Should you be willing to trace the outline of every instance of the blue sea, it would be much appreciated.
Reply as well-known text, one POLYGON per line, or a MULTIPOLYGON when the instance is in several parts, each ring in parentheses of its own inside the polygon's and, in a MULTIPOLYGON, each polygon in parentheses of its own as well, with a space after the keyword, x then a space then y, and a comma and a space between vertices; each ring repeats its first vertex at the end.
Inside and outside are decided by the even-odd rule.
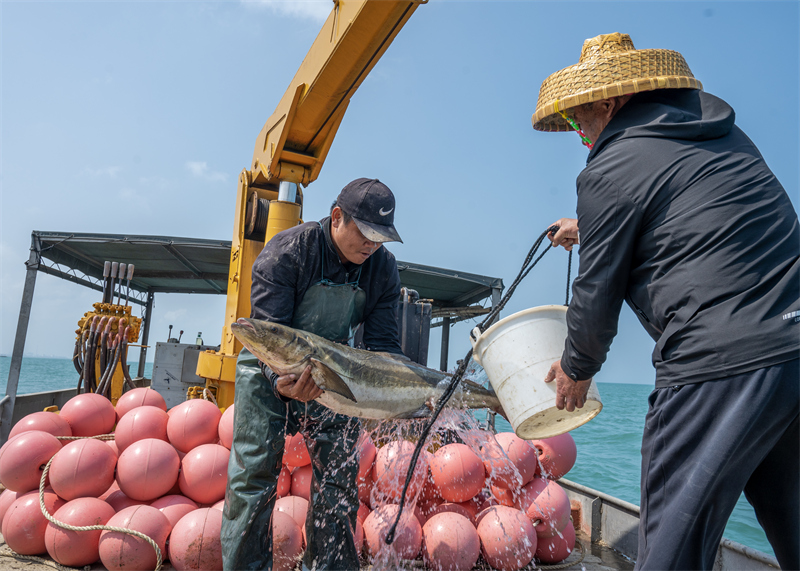
MULTIPOLYGON (((587 424, 572 431, 578 450, 577 462, 566 478, 639 506, 640 449, 648 396, 652 388, 647 385, 609 383, 597 383, 604 407, 601 413, 587 424)), ((70 359, 48 358, 23 358, 18 394, 76 387, 77 375, 70 359)), ((727 525, 725 534, 727 538, 772 555, 772 550, 756 519, 753 510, 742 495, 727 525)), ((4 394, 9 370, 10 358, 0 355, 0 381, 4 394)), ((496 427, 498 431, 511 431, 510 424, 499 418, 496 427)), ((152 370, 152 363, 146 363, 145 376, 149 378, 152 370)), ((133 361, 129 366, 134 375, 139 365, 133 361)))

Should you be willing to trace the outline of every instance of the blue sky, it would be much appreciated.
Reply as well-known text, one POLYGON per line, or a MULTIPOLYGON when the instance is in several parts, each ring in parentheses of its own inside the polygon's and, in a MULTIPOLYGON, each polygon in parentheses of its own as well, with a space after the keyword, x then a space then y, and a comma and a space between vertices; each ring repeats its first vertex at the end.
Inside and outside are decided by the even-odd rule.
MULTIPOLYGON (((359 176, 379 177, 397 194, 397 227, 406 243, 389 245, 398 259, 513 280, 532 242, 553 220, 575 214, 575 180, 586 160, 577 135, 533 132, 530 122, 541 82, 549 74, 577 62, 583 39, 616 31, 630 34, 636 47, 679 50, 706 90, 727 100, 737 112, 737 122, 754 141, 798 208, 799 16, 798 2, 527 2, 432 0, 419 8, 353 98, 319 179, 306 190, 305 220, 322 218, 343 184, 359 176)), ((0 6, 1 89, 0 354, 12 352, 31 230, 149 234, 231 239, 237 173, 250 165, 255 138, 284 92, 333 4, 329 2, 3 2, 0 6)), ((25 354, 70 356, 76 323, 99 294, 40 273, 25 354)), ((218 343, 224 311, 224 297, 158 295, 150 342, 166 340, 169 323, 191 340, 199 330, 207 343, 218 343)), ((652 383, 651 343, 628 308, 623 308, 619 333, 598 381, 652 383)), ((503 315, 534 306, 564 302, 566 254, 551 252, 518 289, 503 315)), ((451 330, 451 365, 467 351, 469 322, 451 330)), ((433 330, 430 365, 437 366, 439 329, 433 330)))

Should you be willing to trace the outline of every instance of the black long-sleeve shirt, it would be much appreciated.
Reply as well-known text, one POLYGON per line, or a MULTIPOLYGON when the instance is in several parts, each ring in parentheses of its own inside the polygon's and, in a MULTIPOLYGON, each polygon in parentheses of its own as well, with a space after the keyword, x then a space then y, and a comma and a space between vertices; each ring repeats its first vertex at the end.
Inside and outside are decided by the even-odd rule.
POLYGON ((622 300, 626 300, 656 343, 653 355, 657 388, 727 377, 800 357, 800 300, 800 232, 797 215, 787 195, 750 139, 734 124, 734 111, 723 101, 699 90, 661 90, 634 95, 601 133, 577 181, 577 213, 581 237, 579 270, 567 316, 569 332, 561 362, 564 371, 574 379, 587 379, 599 372, 616 331, 622 300))
MULTIPOLYGON (((291 326, 295 309, 301 302, 307 290, 321 280, 323 255, 325 277, 335 283, 353 282, 359 274, 359 265, 341 261, 333 246, 330 235, 330 217, 319 222, 310 222, 282 231, 269 241, 257 258, 252 268, 251 317, 291 326)), ((401 353, 396 313, 400 292, 400 279, 394 255, 381 245, 361 266, 359 285, 366 294, 363 318, 364 344, 368 350, 401 353)))

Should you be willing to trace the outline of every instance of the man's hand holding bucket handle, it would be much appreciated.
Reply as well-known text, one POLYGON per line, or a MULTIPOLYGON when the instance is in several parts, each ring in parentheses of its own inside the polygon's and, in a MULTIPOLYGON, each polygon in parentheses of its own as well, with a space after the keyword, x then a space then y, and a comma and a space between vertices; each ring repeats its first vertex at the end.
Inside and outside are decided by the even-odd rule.
POLYGON ((560 410, 566 409, 568 412, 572 412, 577 408, 582 408, 586 402, 586 398, 592 379, 584 380, 572 380, 563 370, 559 360, 552 364, 550 369, 545 378, 545 382, 551 382, 555 380, 557 384, 556 408, 560 410))
POLYGON ((560 228, 554 233, 548 234, 547 237, 551 242, 553 247, 563 246, 566 251, 571 251, 574 245, 580 245, 580 237, 578 227, 578 219, 562 218, 551 224, 560 228))

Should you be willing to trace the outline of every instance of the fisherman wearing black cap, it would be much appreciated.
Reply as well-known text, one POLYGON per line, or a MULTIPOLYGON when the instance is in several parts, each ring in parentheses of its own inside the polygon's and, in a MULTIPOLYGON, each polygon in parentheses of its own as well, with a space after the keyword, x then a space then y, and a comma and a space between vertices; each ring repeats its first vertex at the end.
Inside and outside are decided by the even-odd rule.
POLYGON ((788 195, 750 139, 736 126, 734 110, 721 99, 704 92, 680 53, 671 50, 635 49, 629 35, 614 33, 586 40, 578 63, 553 74, 543 82, 532 125, 539 131, 578 131, 589 150, 586 167, 577 178, 577 220, 562 219, 551 241, 568 249, 580 243, 580 266, 567 316, 568 334, 562 358, 552 365, 547 381, 557 381, 557 408, 582 408, 591 379, 600 370, 616 331, 621 304, 626 301, 654 341, 655 389, 650 396, 642 443, 641 502, 637 570, 712 569, 727 520, 744 491, 783 569, 800 569, 800 430, 798 426, 800 395, 800 224, 788 195))
MULTIPOLYGON (((309 569, 359 569, 359 562, 354 540, 358 502, 357 485, 358 459, 355 451, 360 429, 359 419, 338 415, 314 401, 322 392, 312 379, 310 366, 300 375, 278 376, 244 348, 237 360, 235 403, 236 413, 222 530, 223 561, 225 570, 259 570, 273 568, 271 523, 286 434, 302 431, 312 462, 313 476, 306 528, 307 546, 302 565, 309 569)), ((381 244, 401 240, 394 226, 395 199, 390 189, 377 179, 360 178, 343 187, 328 217, 280 232, 267 243, 252 268, 251 317, 291 326, 344 344, 351 340, 356 326, 363 325, 363 343, 368 350, 401 354, 396 312, 401 287, 395 257, 381 244)))

